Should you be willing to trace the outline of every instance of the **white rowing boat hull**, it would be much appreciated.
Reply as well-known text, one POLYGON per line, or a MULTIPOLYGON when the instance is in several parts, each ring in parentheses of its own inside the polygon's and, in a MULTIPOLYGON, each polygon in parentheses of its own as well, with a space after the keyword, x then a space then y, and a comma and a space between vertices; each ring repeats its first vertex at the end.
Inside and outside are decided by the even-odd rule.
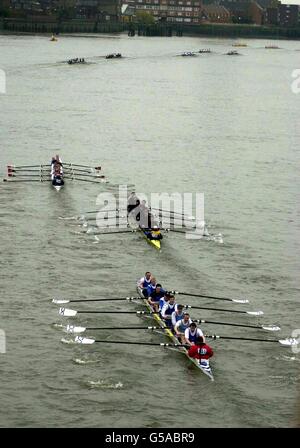
MULTIPOLYGON (((192 363, 200 370, 212 380, 210 381, 214 381, 213 373, 211 368, 209 365, 208 367, 201 365, 199 360, 198 359, 192 358, 188 355, 188 351, 187 349, 182 347, 183 348, 179 348, 180 351, 185 354, 192 363)), ((166 335, 171 339, 174 344, 178 344, 179 341, 169 328, 167 328, 164 322, 157 313, 153 315, 154 318, 162 329, 164 330, 166 335)), ((144 299, 144 303, 146 307, 147 307, 149 311, 153 311, 150 305, 147 300, 144 296, 141 288, 137 287, 138 294, 144 299)))

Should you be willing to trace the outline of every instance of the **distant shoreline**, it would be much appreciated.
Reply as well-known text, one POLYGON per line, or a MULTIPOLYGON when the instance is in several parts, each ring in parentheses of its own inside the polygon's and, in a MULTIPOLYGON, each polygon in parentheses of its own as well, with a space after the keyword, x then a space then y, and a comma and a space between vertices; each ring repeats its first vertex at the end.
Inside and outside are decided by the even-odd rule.
POLYGON ((117 23, 101 23, 90 21, 74 21, 60 22, 52 21, 48 22, 44 21, 36 21, 21 19, 0 19, 0 34, 46 35, 49 34, 74 35, 107 34, 123 34, 131 32, 131 37, 146 36, 152 37, 159 36, 163 37, 182 36, 195 36, 242 39, 242 38, 290 40, 300 40, 300 27, 296 28, 286 28, 274 26, 243 25, 237 24, 207 24, 188 26, 190 25, 172 24, 159 24, 148 26, 143 26, 135 24, 117 23))

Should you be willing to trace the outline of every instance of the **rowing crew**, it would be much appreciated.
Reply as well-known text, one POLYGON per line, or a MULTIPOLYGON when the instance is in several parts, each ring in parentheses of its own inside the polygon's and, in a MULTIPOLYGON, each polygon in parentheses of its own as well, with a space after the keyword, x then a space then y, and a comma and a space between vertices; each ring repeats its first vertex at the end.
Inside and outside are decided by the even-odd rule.
POLYGON ((177 338, 180 343, 187 346, 188 350, 188 355, 192 358, 202 360, 207 364, 209 358, 213 356, 213 351, 210 346, 206 344, 205 337, 202 331, 191 318, 189 313, 184 310, 184 306, 180 304, 176 304, 175 296, 162 288, 161 284, 157 283, 155 277, 152 276, 151 272, 146 272, 144 276, 137 283, 138 288, 140 288, 144 296, 148 301, 154 311, 158 313, 168 329, 170 329, 177 338))
POLYGON ((160 230, 157 222, 154 216, 149 209, 146 204, 145 200, 140 201, 135 192, 132 192, 128 199, 127 204, 127 210, 128 216, 132 217, 138 224, 140 228, 144 233, 148 239, 153 240, 161 240, 163 237, 160 230))
POLYGON ((52 185, 55 186, 60 186, 64 185, 63 176, 63 166, 60 158, 57 154, 56 157, 52 157, 51 164, 51 175, 52 185))

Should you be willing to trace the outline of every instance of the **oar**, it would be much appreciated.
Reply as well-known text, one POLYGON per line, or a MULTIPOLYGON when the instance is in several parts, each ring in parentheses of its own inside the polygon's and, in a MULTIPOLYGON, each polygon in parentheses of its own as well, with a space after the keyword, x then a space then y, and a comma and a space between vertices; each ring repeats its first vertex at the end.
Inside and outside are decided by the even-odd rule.
MULTIPOLYGON (((191 233, 191 234, 196 235, 200 235, 198 236, 202 238, 205 237, 210 237, 213 235, 209 235, 202 233, 198 233, 195 231, 193 231, 197 228, 188 228, 188 230, 178 230, 174 229, 167 227, 169 228, 159 228, 167 232, 179 233, 184 234, 189 234, 189 229, 191 233)), ((186 227, 185 225, 184 227, 186 227)))
POLYGON ((31 172, 35 173, 44 172, 50 173, 50 167, 49 165, 48 169, 44 168, 40 169, 17 169, 19 168, 14 169, 10 168, 7 170, 9 173, 11 172, 22 175, 21 173, 24 172, 31 172))
POLYGON ((127 212, 127 210, 126 209, 122 209, 116 208, 117 209, 103 210, 102 209, 89 211, 83 212, 86 214, 92 214, 101 212, 104 213, 108 212, 112 212, 116 211, 117 212, 121 211, 123 212, 127 212))
POLYGON ((183 308, 192 309, 201 309, 217 311, 224 312, 237 313, 242 314, 246 314, 250 315, 259 316, 264 314, 263 311, 248 311, 224 309, 212 308, 196 306, 186 305, 182 305, 185 307, 183 308))
MULTIPOLYGON (((187 345, 180 344, 160 343, 137 342, 135 341, 118 341, 102 340, 98 340, 90 338, 85 338, 81 336, 76 336, 74 342, 82 344, 104 343, 113 344, 117 344, 140 345, 156 346, 169 347, 190 347, 187 345)), ((212 335, 205 335, 206 338, 219 339, 221 338, 226 339, 244 340, 251 341, 263 342, 278 343, 284 346, 291 346, 298 345, 299 342, 295 339, 291 338, 281 340, 273 339, 268 340, 268 339, 243 338, 235 337, 231 337, 212 335)))
POLYGON ((185 292, 181 292, 173 290, 172 291, 168 291, 173 294, 187 296, 203 298, 207 298, 217 300, 234 302, 235 303, 249 303, 249 300, 247 299, 235 299, 224 297, 220 297, 202 294, 198 294, 185 292))
MULTIPOLYGON (((66 325, 66 331, 70 333, 82 333, 88 330, 137 330, 141 329, 150 330, 163 330, 161 327, 149 326, 114 327, 86 327, 70 325, 66 325)), ((192 321, 198 323, 219 324, 233 326, 267 330, 272 331, 279 331, 281 327, 273 326, 257 326, 238 324, 234 324, 223 322, 217 322, 200 319, 192 321)))
MULTIPOLYGON (((66 177, 70 175, 68 175, 64 177, 67 179, 72 180, 84 181, 87 182, 94 183, 98 184, 102 182, 99 182, 104 179, 99 178, 99 181, 87 179, 79 178, 71 176, 73 177, 66 177)), ((107 179, 106 182, 107 183, 108 183, 107 179)))
MULTIPOLYGON (((135 230, 123 230, 125 231, 109 232, 96 232, 91 234, 94 235, 106 235, 119 234, 130 233, 134 233, 137 231, 135 230)), ((83 232, 81 233, 85 233, 87 232, 83 232)))
POLYGON ((37 165, 7 165, 7 168, 17 168, 15 169, 22 168, 34 168, 38 167, 36 168, 43 167, 50 167, 50 164, 41 164, 37 165))
POLYGON ((41 172, 38 174, 9 174, 8 177, 15 177, 13 178, 22 177, 41 177, 50 176, 50 171, 49 173, 45 173, 45 174, 41 172))
POLYGON ((97 166, 93 167, 79 164, 67 163, 63 162, 63 166, 71 166, 71 167, 73 166, 77 167, 88 168, 97 170, 101 170, 101 166, 97 166))
POLYGON ((82 344, 104 343, 114 344, 118 344, 139 345, 149 346, 166 347, 185 347, 184 345, 180 344, 160 343, 143 342, 129 341, 119 341, 101 340, 97 340, 90 338, 85 338, 80 336, 76 336, 74 342, 82 344))
POLYGON ((77 176, 93 178, 98 179, 103 179, 106 177, 103 175, 99 176, 92 173, 82 173, 69 171, 65 172, 67 171, 64 172, 64 177, 71 176, 73 177, 73 175, 77 176))
POLYGON ((217 339, 239 340, 249 341, 262 342, 279 343, 282 345, 287 346, 291 346, 298 345, 299 341, 294 338, 288 338, 279 340, 275 339, 267 339, 253 338, 239 337, 229 336, 209 335, 205 335, 206 338, 217 339))
POLYGON ((193 320, 193 322, 200 323, 204 323, 218 325, 232 326, 239 327, 249 328, 260 329, 270 331, 280 331, 281 329, 279 326, 275 325, 258 325, 260 326, 252 325, 235 323, 221 322, 215 321, 211 321, 204 319, 196 319, 198 320, 193 320))
MULTIPOLYGON (((46 182, 46 180, 42 180, 41 178, 41 180, 37 179, 8 179, 4 178, 3 181, 4 182, 46 182)), ((49 180, 47 180, 47 181, 51 181, 49 180)))
POLYGON ((96 298, 90 299, 73 299, 69 300, 61 299, 53 299, 52 302, 56 304, 65 304, 73 302, 93 302, 112 301, 122 301, 126 300, 128 301, 141 300, 144 298, 140 297, 121 297, 119 298, 108 298, 100 299, 96 298))
POLYGON ((131 314, 144 315, 148 315, 157 314, 157 313, 150 311, 93 311, 78 311, 66 308, 60 308, 59 311, 59 315, 67 317, 73 317, 80 313, 83 314, 131 314))
POLYGON ((134 326, 128 327, 84 327, 71 325, 67 325, 65 328, 68 333, 76 334, 77 333, 82 333, 86 331, 93 330, 138 330, 142 329, 153 330, 164 330, 160 327, 152 326, 140 326, 132 327, 134 326))
POLYGON ((195 218, 194 216, 188 216, 184 214, 170 210, 166 210, 158 208, 151 207, 148 209, 162 212, 170 213, 175 215, 179 215, 180 216, 185 217, 192 220, 192 219, 196 219, 195 218))

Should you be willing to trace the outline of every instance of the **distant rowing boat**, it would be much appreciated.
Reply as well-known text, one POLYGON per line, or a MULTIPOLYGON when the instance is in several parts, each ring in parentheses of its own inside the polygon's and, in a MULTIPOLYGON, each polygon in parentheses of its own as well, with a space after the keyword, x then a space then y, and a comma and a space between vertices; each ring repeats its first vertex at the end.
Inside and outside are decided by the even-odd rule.
MULTIPOLYGON (((200 370, 212 380, 210 381, 214 381, 213 373, 211 368, 209 365, 209 361, 206 361, 207 365, 201 365, 199 359, 191 358, 188 354, 188 350, 184 347, 179 347, 178 350, 186 355, 189 360, 200 370)), ((174 344, 178 344, 179 342, 175 335, 172 332, 165 324, 158 314, 154 313, 153 316, 156 321, 161 328, 167 336, 171 339, 174 344)), ((147 299, 144 296, 141 288, 137 286, 137 290, 140 297, 144 299, 143 301, 145 305, 149 311, 153 312, 153 310, 147 299)))
POLYGON ((52 185, 55 189, 56 191, 60 191, 64 184, 63 175, 64 177, 62 162, 58 154, 55 158, 54 156, 51 163, 51 170, 50 172, 52 185))

